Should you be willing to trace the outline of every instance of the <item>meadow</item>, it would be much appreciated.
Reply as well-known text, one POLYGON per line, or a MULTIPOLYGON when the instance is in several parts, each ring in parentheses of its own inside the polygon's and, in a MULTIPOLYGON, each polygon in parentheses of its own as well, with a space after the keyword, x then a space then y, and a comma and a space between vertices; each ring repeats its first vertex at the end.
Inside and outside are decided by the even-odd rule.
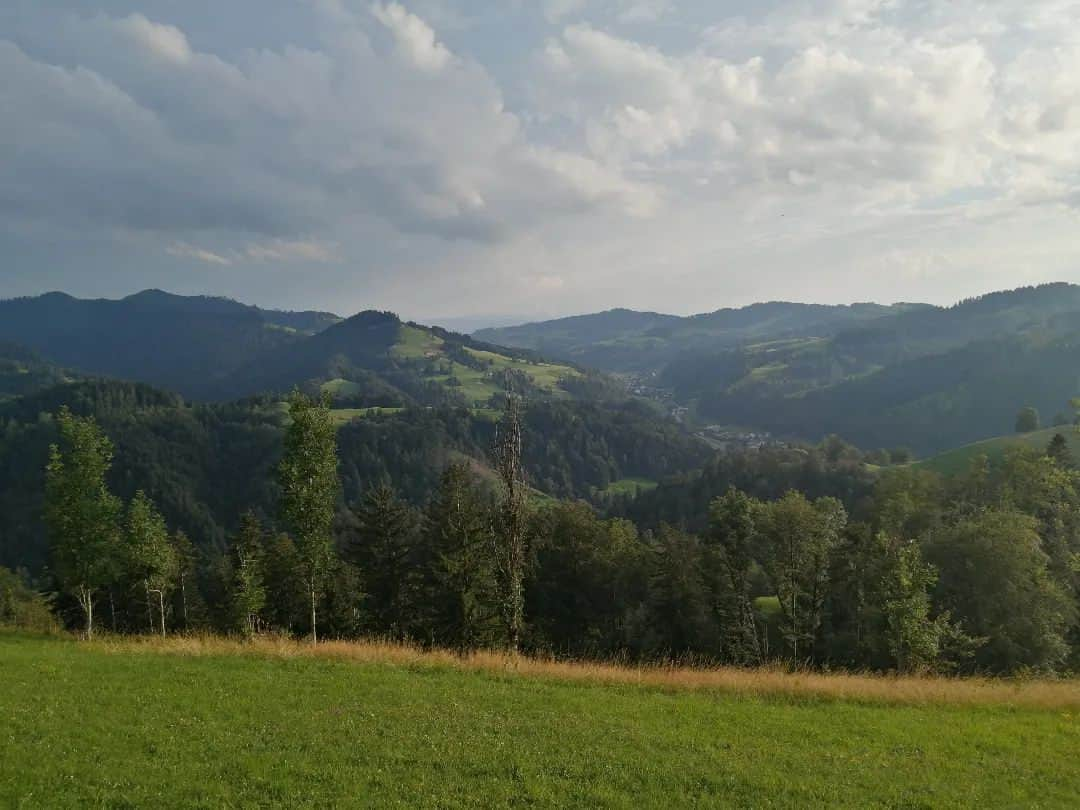
POLYGON ((328 643, 313 650, 301 642, 271 639, 249 643, 211 638, 77 640, 2 632, 0 639, 0 805, 7 807, 472 806, 730 807, 1069 807, 1080 793, 1080 684, 1074 681, 959 680, 573 664, 478 654, 464 658, 378 643, 328 643))
POLYGON ((1021 447, 1044 451, 1055 435, 1059 433, 1065 437, 1070 451, 1075 458, 1080 458, 1080 434, 1074 426, 1058 426, 1027 433, 1020 433, 996 437, 958 447, 919 462, 915 465, 948 476, 957 475, 967 472, 973 460, 979 456, 986 456, 992 463, 1001 460, 1010 450, 1021 447))

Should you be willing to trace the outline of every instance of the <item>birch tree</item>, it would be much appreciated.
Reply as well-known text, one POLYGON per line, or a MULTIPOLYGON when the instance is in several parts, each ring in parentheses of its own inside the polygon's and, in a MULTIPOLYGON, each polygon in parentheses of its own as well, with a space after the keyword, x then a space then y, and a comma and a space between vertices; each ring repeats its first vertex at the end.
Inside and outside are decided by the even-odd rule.
POLYGON ((121 510, 121 502, 107 490, 106 479, 113 457, 112 444, 93 419, 73 416, 65 406, 57 416, 61 442, 51 445, 46 471, 45 512, 53 569, 62 589, 76 599, 83 613, 85 637, 92 638, 94 629, 94 603, 97 592, 110 581, 114 568, 121 510))
POLYGON ((139 489, 129 506, 125 528, 125 542, 130 575, 140 583, 145 594, 150 632, 155 632, 153 602, 157 601, 160 633, 164 637, 166 633, 165 595, 171 590, 177 574, 178 563, 175 550, 170 540, 165 521, 153 503, 143 491, 139 489))

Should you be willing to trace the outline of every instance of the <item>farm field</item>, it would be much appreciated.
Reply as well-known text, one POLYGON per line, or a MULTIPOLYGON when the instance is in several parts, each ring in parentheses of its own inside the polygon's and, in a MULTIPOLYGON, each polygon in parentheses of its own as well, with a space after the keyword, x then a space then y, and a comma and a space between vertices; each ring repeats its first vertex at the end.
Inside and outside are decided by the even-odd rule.
POLYGON ((431 807, 505 806, 669 807, 699 805, 745 807, 1068 807, 1080 792, 1080 685, 1075 682, 967 682, 723 671, 641 670, 506 660, 490 653, 465 660, 384 645, 331 643, 315 651, 297 642, 267 641, 248 645, 216 639, 129 640, 93 642, 0 633, 0 805, 14 807, 426 806, 431 807))

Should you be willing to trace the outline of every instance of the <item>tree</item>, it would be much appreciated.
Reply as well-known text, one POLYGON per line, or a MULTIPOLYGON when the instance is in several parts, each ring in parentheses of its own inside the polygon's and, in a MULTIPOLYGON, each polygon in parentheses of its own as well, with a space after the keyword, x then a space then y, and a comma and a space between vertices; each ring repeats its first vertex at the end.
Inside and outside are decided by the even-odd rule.
POLYGON ((1042 550, 1037 521, 1026 514, 1000 509, 987 509, 933 532, 926 545, 927 559, 940 571, 934 601, 958 620, 964 632, 986 641, 975 653, 975 664, 982 669, 1008 672, 1023 668, 1053 670, 1061 664, 1068 650, 1064 635, 1075 614, 1075 608, 1060 585, 1050 576, 1047 554, 1042 550))
POLYGON ((332 529, 340 484, 338 479, 336 430, 330 411, 330 398, 326 395, 316 402, 295 389, 289 401, 289 420, 284 439, 284 452, 278 467, 281 495, 280 507, 282 520, 295 536, 296 547, 310 599, 310 623, 312 643, 317 643, 317 598, 332 557, 332 529))
POLYGON ((1015 429, 1017 433, 1029 433, 1034 432, 1040 429, 1040 418, 1038 410, 1031 406, 1028 406, 1021 409, 1018 414, 1016 420, 1015 429))
POLYGON ((498 576, 500 609, 506 632, 508 650, 513 654, 518 651, 524 624, 524 574, 526 553, 525 514, 527 491, 522 460, 522 437, 521 406, 517 397, 508 391, 505 401, 504 413, 498 427, 493 452, 494 468, 502 486, 495 519, 494 548, 498 576))
POLYGON ((766 554, 765 566, 780 603, 782 634, 791 651, 792 661, 799 662, 800 646, 808 656, 817 640, 822 620, 822 610, 827 596, 830 554, 846 524, 847 516, 843 506, 835 498, 822 498, 812 503, 800 492, 791 491, 778 501, 762 505, 757 509, 756 521, 766 554))
POLYGON ((651 550, 640 538, 633 524, 620 519, 601 520, 589 504, 582 502, 545 503, 533 516, 530 537, 534 538, 535 563, 532 567, 526 596, 530 640, 533 646, 554 652, 574 655, 610 657, 639 647, 642 640, 640 626, 646 602, 651 550))
POLYGON ((934 666, 940 654, 941 641, 948 629, 948 615, 932 619, 930 590, 937 581, 937 571, 923 560, 921 549, 917 543, 896 540, 882 533, 877 539, 884 552, 885 566, 881 584, 882 607, 887 645, 899 672, 922 672, 934 666))
POLYGON ((53 570, 62 589, 76 599, 84 615, 84 633, 90 639, 94 631, 93 611, 96 592, 110 580, 114 573, 121 502, 108 491, 105 479, 111 465, 113 454, 112 445, 93 419, 73 416, 65 406, 57 416, 61 443, 51 445, 46 472, 45 517, 49 532, 53 570))
POLYGON ((654 652, 659 652, 676 658, 695 653, 708 653, 715 645, 715 627, 710 610, 708 590, 702 576, 702 549, 698 538, 663 524, 654 540, 649 586, 648 606, 649 626, 652 636, 647 646, 654 652))
POLYGON ((722 654, 726 660, 741 664, 760 663, 762 655, 751 598, 751 573, 755 563, 753 552, 755 535, 754 512, 754 501, 741 491, 731 488, 725 495, 715 499, 710 506, 710 528, 704 539, 705 547, 705 569, 713 596, 713 608, 719 628, 722 654))
POLYGON ((174 548, 170 542, 168 531, 164 520, 153 503, 143 491, 139 489, 128 507, 124 535, 128 575, 140 583, 145 594, 150 633, 155 631, 152 596, 156 596, 159 610, 159 625, 162 636, 166 635, 165 616, 165 595, 171 589, 177 573, 177 560, 174 548))
POLYGON ((182 625, 185 631, 190 629, 191 625, 189 588, 194 588, 198 556, 195 548, 187 534, 180 529, 174 533, 172 541, 177 563, 177 581, 182 625))
POLYGON ((466 463, 455 463, 446 466, 438 489, 426 512, 422 536, 421 566, 425 607, 421 626, 430 640, 462 650, 472 649, 492 639, 492 625, 499 613, 491 608, 498 603, 492 552, 492 531, 486 504, 466 463))
POLYGON ((1066 437, 1060 433, 1056 433, 1051 440, 1046 449, 1046 455, 1053 460, 1060 466, 1067 469, 1074 467, 1074 460, 1066 437))
POLYGON ((259 628, 260 614, 266 603, 266 590, 264 582, 264 563, 263 559, 264 535, 262 525, 255 514, 249 511, 242 517, 240 527, 231 547, 232 602, 235 625, 248 637, 253 636, 259 628))
POLYGON ((383 484, 368 491, 355 514, 357 524, 346 550, 349 560, 359 569, 364 588, 366 607, 374 630, 401 639, 407 631, 413 594, 411 592, 415 547, 416 516, 410 506, 400 498, 391 486, 383 484))

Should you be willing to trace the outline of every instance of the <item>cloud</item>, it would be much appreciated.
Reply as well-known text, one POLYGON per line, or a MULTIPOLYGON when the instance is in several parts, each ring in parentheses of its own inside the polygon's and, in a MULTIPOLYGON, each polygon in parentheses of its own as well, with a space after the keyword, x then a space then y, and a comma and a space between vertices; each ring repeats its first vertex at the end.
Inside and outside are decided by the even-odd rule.
POLYGON ((686 310, 789 294, 821 299, 891 295, 900 278, 915 286, 903 298, 969 294, 1008 277, 1007 259, 1032 279, 1073 266, 1080 258, 1074 235, 1080 203, 1080 41, 1077 0, 844 0, 705 3, 701 0, 515 0, 495 6, 475 0, 322 0, 276 6, 237 0, 208 15, 202 5, 146 0, 135 14, 126 0, 12 0, 0 8, 0 245, 5 289, 33 291, 46 271, 53 286, 108 278, 119 293, 146 286, 168 286, 177 259, 230 269, 214 275, 215 291, 242 297, 248 288, 281 306, 308 294, 304 305, 338 308, 375 305, 430 312, 499 311, 542 301, 544 313, 625 305, 686 310), (302 282, 301 267, 321 264, 318 289, 302 282))
POLYGON ((397 3, 378 3, 362 14, 329 4, 320 11, 319 39, 315 46, 239 51, 227 57, 195 50, 182 30, 137 14, 119 18, 65 14, 48 46, 75 57, 76 64, 54 64, 11 42, 0 41, 0 69, 9 78, 0 94, 10 125, 0 137, 0 205, 15 216, 134 230, 255 234, 286 240, 360 216, 382 219, 401 232, 475 241, 499 240, 541 212, 552 218, 633 193, 633 186, 611 178, 597 194, 598 178, 612 171, 590 166, 586 155, 559 156, 559 148, 532 144, 518 117, 507 110, 499 86, 478 63, 455 57, 424 21, 397 3), (559 167, 576 160, 588 179, 569 177, 559 167))
POLYGON ((244 256, 255 261, 297 261, 319 263, 328 263, 340 260, 337 245, 324 243, 316 240, 299 240, 295 241, 273 240, 269 242, 249 244, 244 251, 244 256))
POLYGON ((210 251, 182 242, 176 242, 165 249, 169 255, 182 258, 189 258, 203 263, 227 266, 233 263, 231 259, 210 251))
POLYGON ((420 18, 406 11, 404 7, 397 3, 377 3, 372 6, 372 14, 392 32, 400 50, 410 61, 422 70, 435 71, 441 70, 449 64, 452 58, 450 51, 439 42, 432 28, 420 18))

